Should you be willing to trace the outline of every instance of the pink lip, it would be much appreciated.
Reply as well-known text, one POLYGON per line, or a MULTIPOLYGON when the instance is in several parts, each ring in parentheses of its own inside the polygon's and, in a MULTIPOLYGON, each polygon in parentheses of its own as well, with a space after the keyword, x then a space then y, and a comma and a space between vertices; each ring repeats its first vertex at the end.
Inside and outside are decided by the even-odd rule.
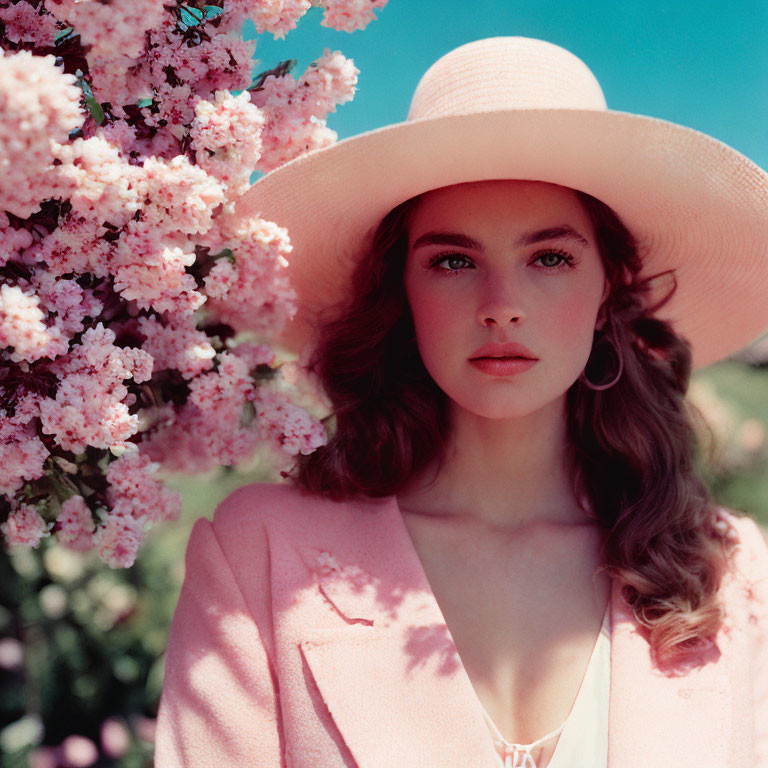
POLYGON ((475 359, 470 361, 472 365, 478 368, 485 373, 495 376, 509 376, 523 372, 534 366, 539 361, 534 359, 520 358, 492 358, 486 357, 475 359))
POLYGON ((489 343, 482 346, 473 353, 470 359, 473 361, 479 358, 497 358, 501 357, 508 358, 527 358, 534 361, 538 359, 531 350, 521 344, 509 342, 504 344, 496 343, 489 343))

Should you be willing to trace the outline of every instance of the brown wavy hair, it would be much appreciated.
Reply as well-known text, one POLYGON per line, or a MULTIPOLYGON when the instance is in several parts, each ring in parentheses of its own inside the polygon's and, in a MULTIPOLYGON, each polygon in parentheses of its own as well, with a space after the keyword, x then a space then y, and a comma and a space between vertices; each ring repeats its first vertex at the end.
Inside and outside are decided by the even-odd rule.
MULTIPOLYGON (((617 383, 609 389, 594 391, 579 378, 566 393, 569 470, 576 498, 589 500, 584 510, 604 532, 602 565, 598 569, 619 580, 621 592, 649 640, 659 667, 669 669, 692 660, 711 645, 724 617, 717 594, 735 536, 732 526, 723 519, 695 467, 700 446, 694 424, 707 425, 697 408, 685 398, 691 375, 691 347, 667 322, 653 316, 677 289, 673 269, 640 279, 641 262, 636 240, 609 206, 585 192, 573 189, 590 217, 611 291, 602 309, 608 322, 594 335, 592 351, 585 370, 590 381, 603 380, 592 371, 596 363, 606 364, 603 350, 620 348, 624 369, 617 383), (671 277, 671 290, 652 307, 648 302, 653 280, 671 277), (610 332, 615 346, 601 342, 610 332)), ((379 497, 397 494, 409 478, 434 460, 443 466, 449 426, 447 398, 424 367, 416 345, 414 327, 403 280, 408 240, 408 224, 421 196, 415 196, 392 209, 375 228, 351 278, 349 298, 321 318, 309 363, 333 406, 325 424, 331 434, 327 443, 309 455, 300 455, 291 470, 282 474, 296 487, 336 500, 362 496, 379 497)))

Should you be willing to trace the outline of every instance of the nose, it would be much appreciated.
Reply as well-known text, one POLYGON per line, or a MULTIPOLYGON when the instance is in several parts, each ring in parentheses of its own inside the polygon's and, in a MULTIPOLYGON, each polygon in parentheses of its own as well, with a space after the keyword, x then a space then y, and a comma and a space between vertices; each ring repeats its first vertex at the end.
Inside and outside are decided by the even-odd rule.
POLYGON ((477 318, 481 325, 485 326, 494 324, 503 327, 512 322, 519 323, 525 316, 525 311, 523 307, 519 288, 515 280, 497 278, 488 282, 483 288, 483 293, 477 309, 477 318))

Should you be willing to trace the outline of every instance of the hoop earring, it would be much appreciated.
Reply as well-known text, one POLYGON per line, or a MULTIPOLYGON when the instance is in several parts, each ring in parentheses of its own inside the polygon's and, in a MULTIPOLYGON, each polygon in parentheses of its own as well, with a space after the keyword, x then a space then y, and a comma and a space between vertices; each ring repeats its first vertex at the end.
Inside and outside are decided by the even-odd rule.
MULTIPOLYGON (((620 345, 615 340, 612 334, 605 333, 593 348, 606 340, 612 346, 615 355, 619 362, 618 371, 615 376, 610 382, 602 384, 595 384, 588 379, 586 375, 586 365, 578 379, 583 382, 589 388, 596 391, 602 391, 610 388, 616 384, 620 378, 623 371, 624 363, 620 345)), ((610 325, 612 330, 614 325, 611 319, 610 325)))

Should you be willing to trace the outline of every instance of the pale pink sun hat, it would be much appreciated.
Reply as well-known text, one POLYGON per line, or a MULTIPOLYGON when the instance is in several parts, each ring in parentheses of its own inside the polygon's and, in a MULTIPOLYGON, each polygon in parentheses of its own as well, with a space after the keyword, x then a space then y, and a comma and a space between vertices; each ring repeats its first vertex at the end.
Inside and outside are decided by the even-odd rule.
MULTIPOLYGON (((768 332, 768 174, 735 149, 699 131, 656 118, 609 110, 599 83, 584 62, 564 48, 535 38, 508 36, 482 39, 459 46, 436 61, 419 80, 406 121, 369 131, 297 157, 263 176, 238 200, 235 216, 258 216, 287 228, 292 244, 287 273, 298 295, 299 310, 275 343, 295 353, 313 342, 316 313, 344 298, 352 269, 380 220, 399 203, 429 190, 469 181, 500 179, 540 180, 582 190, 610 206, 638 241, 644 277, 674 267, 678 287, 671 300, 656 313, 692 344, 694 369, 721 360, 768 332)), ((660 280, 653 302, 669 289, 669 281, 660 280)))

